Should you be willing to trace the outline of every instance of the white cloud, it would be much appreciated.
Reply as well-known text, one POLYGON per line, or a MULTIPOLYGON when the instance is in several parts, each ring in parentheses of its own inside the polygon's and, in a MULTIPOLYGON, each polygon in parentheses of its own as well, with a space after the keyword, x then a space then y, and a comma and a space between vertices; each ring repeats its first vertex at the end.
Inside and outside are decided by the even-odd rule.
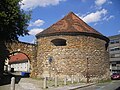
POLYGON ((67 1, 65 0, 24 0, 22 1, 23 5, 20 7, 23 9, 33 9, 39 6, 40 7, 45 7, 51 5, 56 5, 60 3, 62 1, 67 1))
POLYGON ((102 10, 97 11, 93 13, 87 14, 86 16, 82 17, 79 16, 81 19, 87 23, 97 22, 101 20, 103 17, 103 16, 107 14, 107 10, 106 9, 102 9, 102 10))
POLYGON ((45 21, 39 19, 34 22, 31 22, 29 26, 38 26, 38 27, 42 26, 45 22, 45 21))
POLYGON ((33 28, 35 29, 31 29, 29 32, 30 35, 35 35, 41 32, 42 31, 44 30, 40 28, 33 28))
POLYGON ((94 27, 95 26, 99 23, 94 23, 94 27))
POLYGON ((108 4, 112 4, 113 2, 112 1, 108 1, 108 4))
POLYGON ((96 0, 95 3, 97 6, 100 6, 104 4, 104 2, 105 4, 107 0, 96 0))
POLYGON ((120 30, 118 30, 118 33, 120 33, 120 30))
POLYGON ((107 16, 102 19, 108 21, 111 19, 115 17, 112 15, 109 16, 107 16))

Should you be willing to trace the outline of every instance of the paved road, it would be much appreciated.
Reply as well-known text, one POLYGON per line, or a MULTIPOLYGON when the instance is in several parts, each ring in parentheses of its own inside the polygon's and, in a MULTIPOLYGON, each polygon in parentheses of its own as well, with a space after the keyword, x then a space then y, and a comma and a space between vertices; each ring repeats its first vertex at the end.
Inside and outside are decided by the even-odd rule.
MULTIPOLYGON (((72 85, 68 86, 70 85, 65 86, 61 86, 56 88, 53 86, 54 84, 53 82, 49 83, 51 82, 48 82, 48 89, 46 90, 70 90, 68 89, 72 90, 76 90, 75 88, 78 87, 76 88, 81 87, 83 87, 85 88, 81 88, 77 89, 78 90, 120 90, 120 80, 116 80, 108 83, 103 83, 95 85, 89 86, 89 87, 84 87, 84 86, 88 86, 86 83, 80 83, 77 85, 78 84, 74 85, 72 85)), ((30 78, 22 78, 18 76, 16 76, 16 86, 15 84, 16 89, 14 90, 44 90, 42 89, 43 87, 43 81, 41 80, 37 80, 30 78)), ((0 81, 1 85, 0 83, 0 90, 10 90, 10 84, 11 76, 7 76, 9 77, 3 77, 0 81)), ((59 85, 61 85, 60 83, 59 85)))
POLYGON ((115 80, 109 83, 102 83, 95 85, 94 85, 87 87, 76 89, 79 90, 120 90, 120 80, 115 80))

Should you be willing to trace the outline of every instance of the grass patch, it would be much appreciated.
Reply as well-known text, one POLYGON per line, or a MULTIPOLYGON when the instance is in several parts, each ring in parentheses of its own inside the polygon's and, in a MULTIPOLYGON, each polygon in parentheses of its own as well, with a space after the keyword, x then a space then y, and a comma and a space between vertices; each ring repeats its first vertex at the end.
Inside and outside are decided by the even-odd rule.
POLYGON ((97 82, 99 83, 108 83, 113 81, 110 79, 106 80, 101 80, 97 82))
POLYGON ((32 78, 30 79, 41 80, 45 80, 42 78, 32 78))

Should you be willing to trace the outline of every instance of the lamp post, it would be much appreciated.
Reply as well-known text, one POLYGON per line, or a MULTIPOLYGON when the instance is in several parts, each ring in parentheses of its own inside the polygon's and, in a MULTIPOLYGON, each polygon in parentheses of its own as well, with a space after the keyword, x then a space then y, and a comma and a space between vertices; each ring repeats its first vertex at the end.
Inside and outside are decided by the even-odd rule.
POLYGON ((86 61, 87 59, 86 64, 87 64, 86 67, 86 75, 87 83, 89 83, 89 73, 88 68, 89 70, 88 63, 89 65, 88 59, 88 55, 87 57, 86 61))

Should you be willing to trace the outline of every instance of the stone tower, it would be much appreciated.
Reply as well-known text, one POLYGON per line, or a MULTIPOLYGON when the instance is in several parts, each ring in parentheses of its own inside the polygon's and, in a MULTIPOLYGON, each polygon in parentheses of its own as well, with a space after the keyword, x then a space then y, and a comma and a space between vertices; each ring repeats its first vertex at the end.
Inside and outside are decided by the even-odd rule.
POLYGON ((58 75, 60 79, 61 78, 64 78, 64 76, 68 76, 66 77, 69 78, 73 75, 74 75, 74 78, 80 78, 81 81, 85 81, 86 82, 88 80, 92 82, 96 81, 109 79, 109 62, 107 48, 109 40, 108 38, 104 36, 88 25, 72 12, 70 12, 70 13, 56 23, 51 26, 43 31, 36 35, 38 44, 37 60, 36 65, 37 65, 36 72, 36 76, 39 77, 46 77, 44 76, 50 77, 54 77, 54 75, 58 75))

